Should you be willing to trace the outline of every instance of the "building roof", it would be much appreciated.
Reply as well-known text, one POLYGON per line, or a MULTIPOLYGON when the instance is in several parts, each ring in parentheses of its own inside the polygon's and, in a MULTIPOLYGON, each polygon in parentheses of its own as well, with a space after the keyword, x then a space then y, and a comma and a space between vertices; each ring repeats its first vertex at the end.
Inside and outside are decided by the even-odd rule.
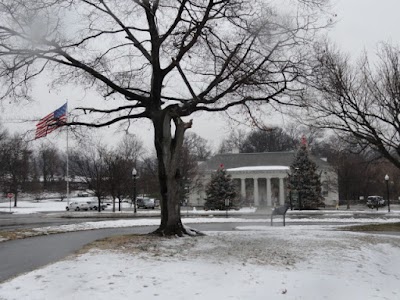
POLYGON ((286 171, 290 170, 290 167, 286 166, 252 166, 250 167, 246 166, 248 167, 230 168, 225 170, 230 171, 270 171, 286 171))
MULTIPOLYGON (((245 167, 270 166, 283 166, 290 167, 294 159, 295 155, 294 151, 288 152, 273 152, 251 153, 238 153, 218 154, 214 156, 203 164, 206 170, 214 170, 218 169, 222 164, 225 169, 241 168, 245 167)), ((324 160, 311 155, 310 158, 316 163, 318 168, 326 168, 330 165, 324 160)))

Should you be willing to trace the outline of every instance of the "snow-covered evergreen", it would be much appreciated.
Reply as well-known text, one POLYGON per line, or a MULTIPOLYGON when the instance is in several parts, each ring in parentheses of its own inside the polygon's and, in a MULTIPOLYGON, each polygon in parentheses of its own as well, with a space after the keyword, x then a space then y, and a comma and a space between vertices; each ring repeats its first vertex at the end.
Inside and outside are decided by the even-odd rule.
POLYGON ((205 204, 205 209, 217 209, 221 210, 226 209, 225 200, 229 200, 229 207, 235 207, 237 203, 237 192, 236 187, 230 175, 228 175, 222 164, 216 172, 212 174, 211 180, 206 189, 206 194, 207 196, 205 204))
POLYGON ((292 193, 297 195, 297 203, 293 203, 295 208, 306 209, 316 209, 323 205, 323 199, 321 195, 321 185, 320 176, 317 171, 317 166, 310 158, 306 143, 303 141, 300 147, 296 154, 294 161, 290 167, 291 173, 288 186, 292 193))

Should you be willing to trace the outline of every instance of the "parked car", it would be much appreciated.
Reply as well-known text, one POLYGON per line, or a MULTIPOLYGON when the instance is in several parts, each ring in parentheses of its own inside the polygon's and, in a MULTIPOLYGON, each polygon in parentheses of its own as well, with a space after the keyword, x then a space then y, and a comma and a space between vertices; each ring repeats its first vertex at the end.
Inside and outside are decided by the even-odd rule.
POLYGON ((67 211, 78 211, 82 210, 87 211, 89 210, 89 206, 88 203, 84 202, 73 201, 75 202, 70 202, 68 206, 66 208, 67 211))
POLYGON ((83 191, 79 192, 78 192, 77 196, 80 197, 89 197, 89 193, 85 192, 81 192, 83 191))
POLYGON ((139 198, 138 196, 137 201, 137 207, 139 208, 143 208, 147 209, 149 208, 154 209, 155 207, 155 199, 151 198, 139 198))
POLYGON ((368 206, 366 207, 373 208, 382 207, 386 205, 386 201, 380 196, 368 196, 366 205, 368 206))
MULTIPOLYGON (((90 210, 98 210, 98 200, 95 200, 91 201, 87 201, 88 206, 90 210)), ((106 210, 104 209, 108 206, 105 204, 101 203, 101 210, 106 210)))

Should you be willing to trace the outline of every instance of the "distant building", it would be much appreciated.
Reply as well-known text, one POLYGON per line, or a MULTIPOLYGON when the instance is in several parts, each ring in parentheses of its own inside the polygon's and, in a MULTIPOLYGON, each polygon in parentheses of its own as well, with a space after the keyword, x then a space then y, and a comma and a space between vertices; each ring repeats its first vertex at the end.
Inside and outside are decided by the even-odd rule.
MULTIPOLYGON (((200 178, 201 186, 190 191, 188 200, 190 205, 195 206, 203 206, 206 198, 205 189, 213 173, 222 165, 236 182, 240 193, 240 200, 243 205, 249 205, 259 207, 271 207, 284 204, 285 201, 289 201, 289 192, 287 188, 287 182, 290 172, 290 168, 295 156, 295 152, 266 152, 262 153, 238 153, 220 154, 216 155, 207 161, 201 163, 200 167, 201 173, 200 178)), ((315 162, 320 173, 322 194, 326 206, 334 206, 337 204, 339 195, 338 190, 337 177, 336 173, 326 160, 311 156, 310 158, 315 162)))

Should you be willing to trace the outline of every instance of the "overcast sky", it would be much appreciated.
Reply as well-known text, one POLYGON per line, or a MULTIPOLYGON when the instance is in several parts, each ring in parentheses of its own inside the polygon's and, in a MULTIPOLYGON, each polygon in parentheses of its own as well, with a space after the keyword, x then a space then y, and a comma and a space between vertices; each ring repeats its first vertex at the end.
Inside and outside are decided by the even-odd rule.
MULTIPOLYGON (((398 16, 400 9, 400 0, 335 0, 332 14, 337 14, 335 27, 329 31, 330 38, 343 50, 347 52, 354 57, 359 56, 364 49, 372 56, 375 52, 378 41, 389 41, 395 44, 400 44, 400 19, 398 16)), ((70 89, 61 91, 50 91, 44 87, 39 91, 36 90, 34 95, 36 102, 28 105, 18 107, 14 105, 3 105, 1 113, 1 118, 8 128, 21 130, 28 125, 18 126, 14 123, 7 121, 18 118, 34 118, 44 116, 62 105, 67 100, 69 99, 70 109, 81 104, 82 99, 90 96, 79 91, 70 89)), ((208 139, 213 147, 216 149, 220 142, 232 129, 225 121, 217 121, 221 117, 203 114, 202 116, 194 116, 194 124, 192 130, 204 138, 208 139)), ((143 126, 138 124, 133 132, 141 136, 148 148, 153 151, 152 141, 153 137, 152 132, 149 125, 143 126)), ((274 119, 274 123, 283 121, 282 117, 276 115, 274 119)), ((55 144, 60 137, 53 137, 54 132, 51 137, 52 140, 55 144)), ((34 123, 30 126, 34 129, 34 123)), ((99 130, 97 135, 101 136, 99 130)))
POLYGON ((334 10, 337 14, 337 23, 330 33, 331 38, 343 49, 349 52, 353 55, 358 55, 365 49, 371 54, 375 52, 376 44, 380 41, 390 41, 399 45, 399 38, 400 20, 398 16, 400 9, 400 1, 396 0, 336 0, 336 6, 334 10))

